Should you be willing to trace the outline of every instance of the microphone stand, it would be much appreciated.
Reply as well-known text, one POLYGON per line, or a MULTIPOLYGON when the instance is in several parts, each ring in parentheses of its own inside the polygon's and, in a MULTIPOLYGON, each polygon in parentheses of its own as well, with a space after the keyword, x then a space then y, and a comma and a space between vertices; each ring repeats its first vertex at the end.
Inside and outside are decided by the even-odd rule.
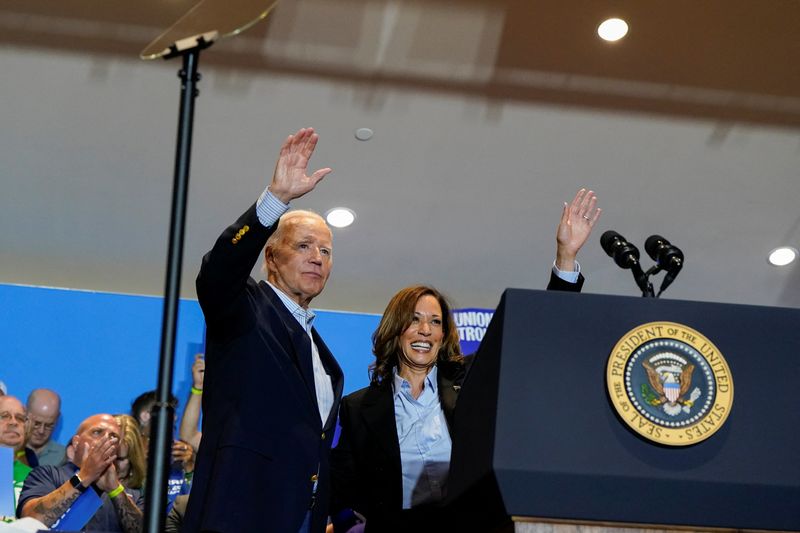
POLYGON ((661 294, 655 295, 654 287, 652 283, 649 279, 651 275, 658 273, 662 269, 657 265, 655 265, 642 274, 641 283, 637 279, 637 283, 642 291, 642 297, 658 298, 661 294))
POLYGON ((180 102, 169 237, 167 268, 160 349, 160 362, 156 395, 156 402, 151 411, 151 420, 148 468, 146 481, 143 531, 150 533, 158 533, 164 530, 166 515, 167 489, 175 408, 169 401, 173 377, 175 345, 187 200, 195 98, 200 94, 196 86, 201 77, 197 70, 200 52, 215 42, 206 33, 178 41, 170 47, 170 52, 163 58, 182 57, 183 65, 178 75, 181 80, 180 102))

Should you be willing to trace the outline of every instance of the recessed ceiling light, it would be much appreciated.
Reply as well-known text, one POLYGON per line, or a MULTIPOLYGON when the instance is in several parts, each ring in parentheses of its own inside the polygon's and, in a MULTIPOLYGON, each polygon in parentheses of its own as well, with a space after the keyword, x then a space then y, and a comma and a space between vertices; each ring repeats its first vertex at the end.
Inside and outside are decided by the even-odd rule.
POLYGON ((624 20, 617 18, 610 18, 601 23, 597 28, 597 32, 600 37, 605 40, 611 42, 617 41, 623 38, 628 33, 628 25, 624 20))
POLYGON ((364 127, 356 129, 355 135, 356 139, 362 141, 366 141, 372 138, 374 131, 369 128, 364 127))
POLYGON ((337 207, 328 211, 326 215, 326 219, 329 224, 337 228, 343 228, 352 224, 355 219, 355 213, 350 209, 343 207, 337 207))
POLYGON ((769 263, 775 266, 785 266, 793 262, 798 257, 798 250, 792 247, 780 247, 771 251, 768 257, 769 263))

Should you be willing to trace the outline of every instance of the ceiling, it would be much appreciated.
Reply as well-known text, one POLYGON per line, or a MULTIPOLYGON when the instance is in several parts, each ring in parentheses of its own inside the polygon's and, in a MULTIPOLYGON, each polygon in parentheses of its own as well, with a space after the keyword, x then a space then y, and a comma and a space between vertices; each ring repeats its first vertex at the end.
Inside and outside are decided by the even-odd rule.
MULTIPOLYGON (((562 206, 582 185, 596 190, 603 212, 598 229, 579 256, 587 281, 584 292, 638 295, 632 276, 616 267, 599 246, 600 233, 613 228, 641 248, 647 236, 660 233, 684 251, 687 264, 664 298, 800 307, 800 266, 770 267, 765 255, 778 244, 800 247, 800 2, 796 0, 682 0, 655 3, 636 0, 509 0, 503 1, 283 0, 266 20, 234 38, 223 40, 201 54, 186 235, 182 294, 190 299, 200 259, 219 233, 255 200, 267 182, 282 138, 302 126, 315 126, 321 138, 311 165, 335 171, 295 206, 322 211, 343 204, 358 213, 354 226, 334 232, 334 271, 325 291, 314 303, 319 308, 378 313, 398 288, 422 281, 447 291, 458 307, 494 307, 505 287, 544 288, 555 251, 555 230, 562 206), (621 42, 610 44, 596 38, 595 26, 610 15, 626 18, 632 30, 621 42), (353 137, 359 126, 375 130, 367 143, 353 137)), ((0 282, 158 295, 163 291, 179 90, 176 60, 143 62, 138 52, 194 4, 183 0, 99 1, 5 0, 0 8, 0 62, 2 193, 0 200, 0 282)), ((230 0, 225 9, 260 10, 259 2, 230 0)))

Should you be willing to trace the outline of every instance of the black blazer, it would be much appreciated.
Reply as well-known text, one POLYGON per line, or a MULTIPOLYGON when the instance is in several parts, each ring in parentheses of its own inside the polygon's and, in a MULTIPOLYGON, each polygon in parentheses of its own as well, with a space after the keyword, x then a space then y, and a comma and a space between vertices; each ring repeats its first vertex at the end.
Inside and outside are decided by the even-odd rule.
POLYGON ((316 331, 312 333, 325 369, 331 376, 335 399, 332 413, 324 423, 320 419, 314 386, 310 341, 307 334, 270 287, 264 282, 257 283, 249 275, 273 229, 262 227, 253 205, 235 224, 227 228, 204 259, 197 281, 197 295, 207 323, 206 367, 203 400, 203 431, 190 499, 185 518, 183 532, 210 531, 238 533, 249 531, 297 532, 312 501, 312 476, 319 475, 318 493, 312 512, 312 533, 325 530, 330 487, 329 449, 343 384, 342 371, 316 331))
MULTIPOLYGON (((416 531, 447 531, 452 523, 445 508, 431 505, 402 511, 402 467, 395 420, 392 382, 385 382, 380 384, 372 383, 367 387, 346 396, 342 401, 339 414, 341 432, 337 447, 332 450, 331 466, 333 479, 332 510, 334 515, 342 509, 353 508, 367 518, 367 532, 416 531)), ((437 373, 440 402, 449 427, 451 427, 460 388, 472 361, 472 356, 467 356, 462 363, 439 364, 437 373)), ((547 289, 580 292, 584 281, 583 276, 574 284, 563 281, 553 274, 547 289)))

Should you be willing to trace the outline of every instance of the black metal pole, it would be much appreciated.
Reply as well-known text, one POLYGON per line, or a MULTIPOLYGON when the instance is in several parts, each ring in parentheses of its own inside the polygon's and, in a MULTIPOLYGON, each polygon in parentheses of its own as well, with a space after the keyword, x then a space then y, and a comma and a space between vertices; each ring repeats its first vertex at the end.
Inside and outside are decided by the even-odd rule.
POLYGON ((196 85, 200 78, 197 68, 200 50, 199 46, 183 52, 183 66, 179 73, 181 81, 181 93, 171 214, 167 268, 160 351, 160 363, 157 390, 157 401, 151 412, 150 438, 145 498, 144 531, 148 533, 160 533, 165 527, 167 495, 167 483, 171 453, 174 407, 169 402, 173 378, 175 342, 178 310, 190 162, 194 103, 197 93, 196 85))

